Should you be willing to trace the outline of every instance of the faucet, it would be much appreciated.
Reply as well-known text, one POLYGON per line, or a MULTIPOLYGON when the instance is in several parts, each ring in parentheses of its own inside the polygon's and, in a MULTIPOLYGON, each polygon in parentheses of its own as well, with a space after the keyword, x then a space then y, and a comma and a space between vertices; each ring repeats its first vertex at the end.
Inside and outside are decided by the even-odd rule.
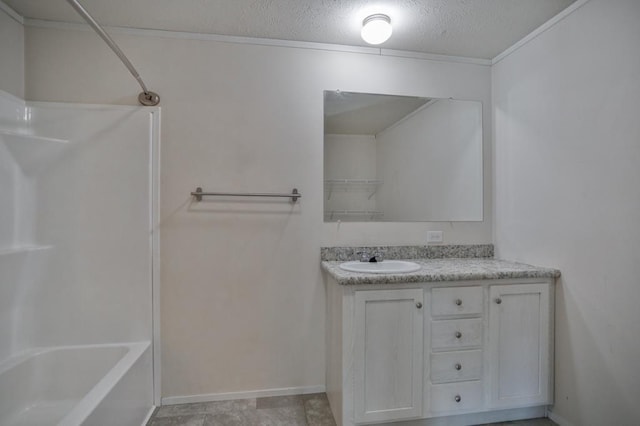
POLYGON ((383 258, 382 253, 378 252, 360 251, 356 253, 359 257, 360 262, 371 262, 373 263, 378 262, 382 262, 383 258))

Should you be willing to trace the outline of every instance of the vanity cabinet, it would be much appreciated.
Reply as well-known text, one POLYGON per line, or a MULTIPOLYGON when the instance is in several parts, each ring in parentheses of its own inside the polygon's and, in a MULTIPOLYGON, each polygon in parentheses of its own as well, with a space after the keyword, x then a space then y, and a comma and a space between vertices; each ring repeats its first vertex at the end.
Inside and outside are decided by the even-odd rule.
POLYGON ((338 426, 351 426, 413 419, 416 425, 433 425, 450 415, 454 424, 473 424, 544 416, 547 405, 552 403, 553 297, 553 278, 463 281, 359 285, 340 285, 330 276, 328 280, 327 393, 338 426))
POLYGON ((420 416, 422 412, 422 371, 423 349, 423 299, 424 293, 422 289, 392 289, 373 291, 355 291, 354 358, 354 373, 355 419, 358 423, 412 418, 420 416))
POLYGON ((541 404, 550 403, 550 371, 550 322, 551 318, 550 309, 549 284, 524 284, 522 285, 496 285, 490 287, 489 308, 489 351, 491 390, 491 398, 490 405, 497 408, 541 404))
POLYGON ((431 313, 430 317, 431 331, 430 353, 427 360, 430 372, 425 389, 425 394, 429 402, 428 413, 434 415, 453 414, 479 408, 483 406, 483 377, 482 373, 484 325, 483 321, 484 303, 484 289, 480 286, 466 286, 462 287, 437 287, 431 289, 431 313))

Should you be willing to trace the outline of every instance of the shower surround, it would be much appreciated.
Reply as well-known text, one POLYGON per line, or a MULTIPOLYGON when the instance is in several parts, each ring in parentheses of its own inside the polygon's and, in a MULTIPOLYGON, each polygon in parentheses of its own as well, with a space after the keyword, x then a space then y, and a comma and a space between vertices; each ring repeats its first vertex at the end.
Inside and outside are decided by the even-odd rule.
POLYGON ((0 404, 0 424, 9 425, 30 423, 77 425, 92 419, 117 418, 122 425, 140 425, 153 407, 153 280, 154 258, 157 254, 157 186, 160 110, 156 108, 27 102, 0 91, 0 270, 0 401, 12 401, 12 405, 0 404))

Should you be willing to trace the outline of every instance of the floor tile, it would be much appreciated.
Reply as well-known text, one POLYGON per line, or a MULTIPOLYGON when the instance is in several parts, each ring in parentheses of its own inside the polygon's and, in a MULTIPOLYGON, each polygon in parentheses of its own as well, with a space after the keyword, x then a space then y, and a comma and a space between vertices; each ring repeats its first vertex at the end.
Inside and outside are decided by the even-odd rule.
POLYGON ((186 415, 167 417, 156 417, 151 419, 149 423, 146 424, 149 426, 203 426, 205 418, 205 414, 196 414, 194 415, 186 415))
POLYGON ((265 397, 256 399, 256 409, 272 408, 287 407, 298 406, 302 406, 304 401, 302 395, 290 395, 292 396, 287 396, 265 397))
POLYGON ((547 418, 539 418, 537 419, 530 419, 524 420, 495 423, 484 425, 485 426, 559 426, 554 422, 547 418))
POLYGON ((239 411, 234 411, 223 413, 208 414, 205 416, 203 426, 255 426, 259 424, 257 412, 254 410, 243 410, 239 411))
POLYGON ((265 408, 256 410, 257 416, 257 426, 307 426, 305 413, 302 404, 298 406, 294 406, 273 408, 265 408))
POLYGON ((336 424, 330 408, 329 402, 325 393, 321 394, 316 394, 308 396, 304 398, 304 406, 306 418, 308 426, 336 426, 336 424))
MULTIPOLYGON (((336 426, 335 421, 331 412, 329 402, 325 393, 301 395, 211 402, 184 404, 164 406, 157 409, 148 423, 147 426, 336 426)), ((547 418, 495 423, 486 426, 559 426, 547 418)))

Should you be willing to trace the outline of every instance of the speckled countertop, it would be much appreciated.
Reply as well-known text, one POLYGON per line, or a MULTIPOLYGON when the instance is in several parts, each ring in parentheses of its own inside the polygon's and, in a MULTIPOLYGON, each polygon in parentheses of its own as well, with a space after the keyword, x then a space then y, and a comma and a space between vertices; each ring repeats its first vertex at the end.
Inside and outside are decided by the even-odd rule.
POLYGON ((411 273, 389 274, 373 274, 349 272, 339 268, 341 261, 323 261, 322 266, 340 285, 412 283, 417 282, 453 281, 470 280, 495 279, 538 278, 556 278, 560 276, 560 271, 555 269, 539 267, 526 264, 502 260, 483 258, 447 258, 443 259, 409 259, 421 265, 421 269, 411 273))

